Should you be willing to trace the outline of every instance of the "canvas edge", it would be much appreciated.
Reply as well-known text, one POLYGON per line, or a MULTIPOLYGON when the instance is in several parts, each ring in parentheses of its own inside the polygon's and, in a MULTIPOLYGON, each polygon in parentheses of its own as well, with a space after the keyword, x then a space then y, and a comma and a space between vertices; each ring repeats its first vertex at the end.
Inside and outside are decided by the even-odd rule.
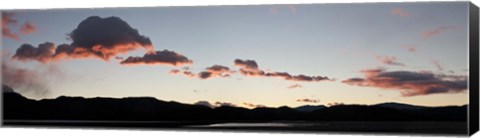
POLYGON ((479 98, 480 100, 479 93, 479 10, 477 6, 471 2, 469 2, 468 10, 469 12, 469 18, 468 20, 469 24, 468 29, 469 27, 469 35, 468 39, 469 47, 469 98, 468 119, 469 123, 468 124, 468 132, 470 136, 476 133, 479 129, 479 98))

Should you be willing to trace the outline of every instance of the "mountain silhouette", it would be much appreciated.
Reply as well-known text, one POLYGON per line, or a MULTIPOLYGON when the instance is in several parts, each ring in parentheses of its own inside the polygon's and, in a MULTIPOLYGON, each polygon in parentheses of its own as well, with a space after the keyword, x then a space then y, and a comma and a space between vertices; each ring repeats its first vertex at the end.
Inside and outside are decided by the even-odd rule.
POLYGON ((400 110, 405 109, 419 109, 428 108, 424 106, 418 106, 406 104, 401 103, 387 102, 389 103, 384 103, 373 105, 376 106, 391 108, 398 109, 400 110))
POLYGON ((317 106, 313 105, 304 105, 302 106, 296 107, 295 110, 302 112, 311 112, 317 110, 323 109, 327 107, 323 105, 315 105, 317 106))
MULTIPOLYGON (((239 107, 223 106, 212 108, 202 105, 186 104, 173 101, 164 101, 149 97, 106 98, 102 97, 89 98, 61 96, 54 99, 50 99, 34 100, 26 98, 7 86, 2 85, 3 91, 3 125, 38 125, 91 126, 130 127, 163 127, 167 128, 191 126, 192 125, 204 125, 235 122, 237 123, 260 122, 276 122, 280 121, 299 122, 337 122, 353 121, 354 123, 359 121, 376 122, 413 122, 413 124, 419 121, 436 122, 433 124, 428 124, 423 128, 431 128, 435 130, 416 129, 411 131, 435 133, 463 133, 466 129, 466 125, 460 125, 467 121, 467 105, 461 106, 427 107, 395 103, 385 103, 373 105, 339 105, 327 107, 320 105, 314 106, 308 105, 292 108, 285 106, 276 108, 266 107, 261 107, 250 109, 239 107), (447 122, 438 126, 437 122, 447 122), (459 122, 454 125, 450 125, 452 122, 459 122), (445 128, 434 129, 437 127, 447 127, 445 128), (110 121, 115 123, 105 123, 110 121)), ((344 125, 340 124, 330 124, 336 127, 331 127, 320 125, 308 127, 306 126, 297 128, 303 130, 324 130, 379 131, 383 132, 394 131, 407 131, 402 125, 393 125, 392 128, 378 129, 377 125, 364 125, 364 127, 356 127, 348 124, 344 125)), ((273 129, 271 127, 259 129, 273 129)))

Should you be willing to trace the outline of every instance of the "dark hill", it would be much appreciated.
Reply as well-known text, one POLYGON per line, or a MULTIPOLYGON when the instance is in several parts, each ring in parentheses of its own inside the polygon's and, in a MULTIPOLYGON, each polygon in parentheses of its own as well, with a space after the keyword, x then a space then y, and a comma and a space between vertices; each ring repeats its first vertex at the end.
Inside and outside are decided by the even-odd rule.
POLYGON ((24 97, 6 86, 2 86, 3 90, 4 120, 84 120, 137 121, 204 121, 223 122, 254 121, 259 122, 283 120, 298 121, 304 121, 308 120, 313 121, 466 121, 467 115, 467 106, 430 107, 426 108, 417 108, 413 106, 403 105, 399 106, 389 103, 369 106, 365 105, 341 105, 329 107, 317 106, 305 106, 297 108, 292 108, 284 106, 277 108, 269 108, 265 107, 252 109, 225 106, 214 108, 199 105, 185 104, 172 101, 164 101, 149 97, 106 98, 99 97, 95 98, 71 97, 62 96, 55 99, 31 100, 24 97))

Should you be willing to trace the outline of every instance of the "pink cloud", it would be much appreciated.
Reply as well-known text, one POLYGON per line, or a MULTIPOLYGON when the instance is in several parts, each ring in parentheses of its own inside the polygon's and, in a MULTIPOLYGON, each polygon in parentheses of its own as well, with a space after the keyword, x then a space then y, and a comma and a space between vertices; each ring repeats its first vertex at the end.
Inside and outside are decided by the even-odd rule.
POLYGON ((395 15, 397 15, 403 17, 407 17, 411 15, 410 13, 401 8, 393 8, 392 10, 391 8, 391 13, 395 15))
POLYGON ((399 62, 396 57, 392 56, 376 56, 379 61, 384 64, 390 65, 405 66, 405 64, 399 62))
POLYGON ((430 38, 434 36, 439 35, 450 29, 454 28, 454 26, 442 26, 429 30, 422 32, 422 37, 425 38, 430 38))

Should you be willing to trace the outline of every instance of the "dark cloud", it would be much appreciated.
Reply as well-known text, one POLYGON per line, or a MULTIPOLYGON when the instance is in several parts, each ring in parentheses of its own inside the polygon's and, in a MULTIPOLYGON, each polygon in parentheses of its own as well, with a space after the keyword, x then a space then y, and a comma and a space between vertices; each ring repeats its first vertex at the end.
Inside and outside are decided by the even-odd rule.
POLYGON ((194 104, 194 105, 198 105, 205 106, 211 108, 215 108, 215 106, 211 104, 207 101, 199 101, 195 103, 194 104))
POLYGON ((242 104, 247 107, 250 108, 256 108, 267 107, 265 105, 257 104, 250 103, 246 102, 243 102, 242 104))
POLYGON ((186 70, 173 69, 171 70, 170 70, 169 74, 178 75, 176 74, 181 74, 187 77, 194 78, 197 76, 196 74, 191 72, 192 71, 186 70))
POLYGON ((318 103, 321 101, 318 99, 304 98, 300 99, 295 100, 298 102, 313 103, 318 103))
POLYGON ((229 76, 235 72, 229 69, 231 68, 225 67, 227 66, 218 65, 214 65, 210 67, 207 67, 205 71, 200 72, 198 75, 198 77, 202 79, 206 79, 214 77, 231 77, 229 76))
POLYGON ((294 84, 292 85, 291 85, 288 87, 289 89, 302 88, 303 86, 299 84, 294 84))
MULTIPOLYGON (((150 53, 155 53, 151 42, 149 38, 139 34, 137 30, 132 28, 124 21, 117 17, 111 17, 103 18, 96 16, 91 16, 84 20, 69 34, 70 40, 74 41, 70 44, 64 44, 60 45, 54 49, 55 53, 51 54, 49 52, 50 57, 43 56, 19 55, 14 55, 17 57, 22 57, 16 59, 29 60, 34 60, 42 62, 55 61, 66 58, 84 58, 93 57, 108 60, 112 57, 114 57, 119 54, 124 54, 137 49, 142 48, 146 49, 150 53), (41 58, 43 59, 36 59, 41 58)), ((23 49, 18 49, 16 53, 30 53, 35 47, 26 48, 22 45, 23 49)), ((28 32, 35 28, 34 25, 27 22, 24 26, 24 30, 28 32)), ((45 43, 51 43, 50 41, 45 43)), ((23 45, 29 45, 28 43, 23 45)))
POLYGON ((379 69, 372 70, 366 70, 362 71, 364 78, 353 78, 342 81, 344 83, 351 85, 369 87, 374 87, 386 89, 395 89, 399 90, 403 96, 412 96, 433 94, 440 93, 455 93, 464 92, 467 88, 467 77, 459 75, 452 75, 434 74, 430 72, 424 71, 420 72, 404 71, 387 71, 379 69))
POLYGON ((32 33, 37 31, 37 29, 35 25, 33 23, 29 22, 25 22, 21 27, 20 30, 22 34, 27 35, 31 34, 32 33))
POLYGON ((234 62, 235 66, 237 66, 241 68, 239 71, 242 75, 247 76, 261 76, 265 75, 265 72, 259 69, 259 67, 257 63, 253 60, 247 60, 235 59, 234 62))
POLYGON ((79 24, 76 29, 71 32, 69 36, 73 41, 71 45, 77 47, 81 47, 87 49, 97 56, 103 59, 107 59, 120 53, 124 53, 140 48, 145 48, 150 51, 154 49, 149 38, 141 35, 139 33, 137 30, 132 28, 128 23, 117 17, 112 17, 102 18, 98 16, 90 16, 79 24))
POLYGON ((161 64, 174 66, 178 66, 191 64, 194 62, 193 61, 184 56, 173 51, 165 50, 161 51, 159 51, 146 53, 143 57, 129 57, 122 61, 121 60, 121 64, 127 65, 138 64, 161 64))
POLYGON ((226 102, 220 102, 218 101, 214 103, 215 107, 229 106, 230 107, 238 107, 238 106, 232 103, 226 102))
POLYGON ((340 102, 330 102, 332 103, 327 103, 327 106, 331 107, 332 106, 344 105, 344 103, 340 102))
POLYGON ((329 77, 317 76, 307 76, 302 74, 298 75, 292 75, 286 72, 266 72, 260 69, 259 68, 258 64, 253 60, 246 60, 236 59, 234 62, 236 66, 240 67, 240 71, 239 69, 240 74, 244 75, 245 76, 249 76, 270 77, 276 77, 291 81, 305 81, 309 82, 324 81, 328 80, 332 81, 334 79, 327 78, 329 77))
POLYGON ((18 21, 14 19, 13 20, 14 13, 8 12, 1 12, 2 14, 1 26, 2 28, 2 36, 16 40, 19 40, 19 36, 17 34, 13 33, 10 27, 13 25, 16 25, 18 21))
POLYGON ((13 59, 24 61, 31 60, 36 60, 43 63, 44 63, 56 58, 53 58, 54 53, 55 55, 56 48, 55 44, 54 44, 50 42, 46 42, 46 43, 41 44, 37 47, 39 48, 33 46, 29 44, 24 44, 20 46, 21 47, 17 49, 15 54, 13 57, 13 59))

